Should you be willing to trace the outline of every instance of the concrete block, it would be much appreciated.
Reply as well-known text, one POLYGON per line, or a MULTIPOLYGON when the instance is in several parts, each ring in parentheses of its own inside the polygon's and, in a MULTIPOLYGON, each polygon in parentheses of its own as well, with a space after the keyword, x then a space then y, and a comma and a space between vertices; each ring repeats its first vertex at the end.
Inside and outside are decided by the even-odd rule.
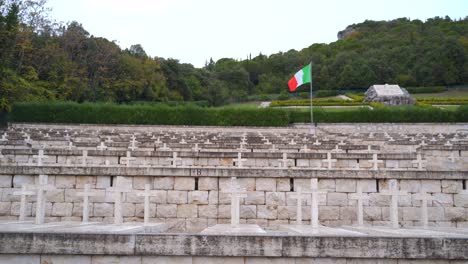
POLYGON ((204 218, 187 218, 186 221, 186 231, 189 232, 200 232, 208 227, 208 219, 204 218))
MULTIPOLYGON (((325 190, 328 192, 335 192, 337 187, 336 181, 333 179, 322 179, 318 180, 318 188, 321 190, 325 190)), ((310 180, 308 180, 307 183, 309 187, 308 186, 308 190, 310 190, 310 180)))
POLYGON ((253 205, 241 205, 240 208, 240 217, 248 219, 246 218, 252 219, 257 217, 257 206, 253 205))
POLYGON ((177 205, 177 217, 180 218, 197 218, 198 216, 198 206, 194 204, 184 204, 180 205, 177 205))
POLYGON ((440 193, 441 191, 441 181, 439 180, 421 180, 421 187, 423 191, 431 193, 440 193))
POLYGON ((72 216, 73 208, 73 203, 53 203, 52 212, 52 216, 61 216, 63 217, 72 216))
POLYGON ((460 222, 467 221, 468 219, 465 218, 465 209, 461 207, 446 207, 445 209, 444 207, 445 215, 445 220, 448 221, 460 222))
POLYGON ((217 191, 209 191, 209 201, 208 201, 210 205, 214 205, 218 204, 218 196, 219 192, 217 191))
POLYGON ((62 255, 43 255, 39 258, 41 259, 41 264, 91 264, 91 256, 82 256, 62 255))
POLYGON ((230 205, 219 205, 218 208, 218 218, 223 218, 227 219, 231 217, 231 209, 230 205))
POLYGON ((192 264, 221 264, 219 263, 226 264, 244 264, 244 258, 242 257, 193 257, 192 262, 192 264))
POLYGON ((286 205, 286 197, 285 192, 266 192, 266 205, 286 205))
POLYGON ((135 176, 137 177, 133 177, 133 189, 140 190, 144 190, 146 184, 151 184, 151 180, 153 180, 149 177, 135 176))
POLYGON ((188 203, 193 204, 208 204, 208 191, 189 191, 188 194, 188 203))
POLYGON ((10 202, 0 202, 0 216, 9 216, 11 212, 11 207, 12 203, 10 202))
POLYGON ((172 204, 187 204, 188 198, 188 192, 186 191, 167 191, 167 203, 172 204))
POLYGON ((173 190, 174 188, 174 184, 175 178, 173 177, 154 177, 154 189, 157 190, 173 190))
MULTIPOLYGON (((403 180, 399 181, 400 190, 405 191, 412 193, 419 193, 421 190, 421 185, 422 185, 420 180, 403 180)), ((388 189, 388 185, 385 189, 384 187, 383 189, 381 185, 380 188, 381 190, 386 189, 388 189)))
POLYGON ((218 207, 215 205, 199 205, 198 208, 198 214, 200 218, 216 218, 218 214, 218 207))
POLYGON ((322 220, 339 220, 340 216, 339 218, 340 208, 337 206, 320 206, 319 209, 319 219, 322 220))
POLYGON ((291 190, 290 181, 290 179, 288 178, 281 178, 276 180, 276 185, 277 191, 288 192, 291 190))
POLYGON ((274 178, 256 178, 256 185, 255 190, 258 191, 264 191, 275 192, 276 190, 276 179, 274 178))
POLYGON ((101 217, 99 216, 106 217, 104 216, 112 217, 114 213, 114 207, 112 203, 94 203, 94 207, 93 214, 95 216, 101 217))
POLYGON ((182 264, 192 264, 192 257, 190 256, 186 257, 172 256, 154 256, 148 257, 144 256, 146 257, 142 257, 142 264, 175 264, 173 263, 182 264))
POLYGON ((347 206, 348 204, 348 198, 346 193, 327 193, 327 205, 332 206, 347 206))
POLYGON ((195 179, 190 177, 176 177, 174 183, 174 190, 190 191, 195 189, 195 179))
POLYGON ((218 178, 212 177, 200 177, 199 179, 198 186, 199 190, 203 191, 207 191, 218 190, 218 178))
POLYGON ((347 193, 355 193, 356 191, 356 180, 348 179, 336 179, 336 192, 347 193))
POLYGON ((55 188, 62 189, 74 189, 76 186, 76 177, 74 176, 56 176, 55 183, 55 188))
POLYGON ((442 180, 441 182, 442 192, 445 193, 458 193, 461 189, 462 191, 462 180, 442 180))
POLYGON ((245 204, 248 205, 264 205, 265 203, 265 192, 260 192, 262 191, 257 192, 249 191, 248 193, 247 191, 247 196, 245 199, 245 204))
POLYGON ((106 189, 110 187, 111 177, 112 176, 97 176, 96 179, 96 188, 99 189, 106 189))
POLYGON ((380 207, 364 207, 363 210, 364 220, 369 221, 381 221, 382 219, 382 208, 380 207))
POLYGON ((155 215, 159 218, 173 218, 177 217, 177 205, 173 204, 163 204, 165 205, 160 204, 162 205, 157 205, 156 208, 157 214, 155 215))
POLYGON ((92 262, 92 264, 120 264, 120 257, 118 256, 92 256, 91 260, 92 262))
MULTIPOLYGON (((23 175, 15 175, 13 178, 13 187, 15 188, 19 188, 23 186, 24 185, 34 185, 35 183, 35 176, 23 175)), ((11 187, 11 183, 10 181, 10 186, 7 187, 11 187)))
POLYGON ((0 264, 13 264, 11 263, 20 264, 40 264, 40 256, 38 255, 19 255, 5 254, 1 254, 0 257, 0 264))
POLYGON ((468 207, 468 194, 455 194, 454 197, 454 203, 456 207, 468 207))
POLYGON ((277 206, 269 205, 258 205, 257 208, 257 218, 262 219, 270 219, 272 220, 277 219, 277 206))
POLYGON ((0 178, 0 188, 11 188, 12 186, 12 182, 13 176, 7 175, 1 175, 0 178))
POLYGON ((259 257, 246 257, 245 260, 245 264, 295 264, 295 258, 277 258, 259 257))

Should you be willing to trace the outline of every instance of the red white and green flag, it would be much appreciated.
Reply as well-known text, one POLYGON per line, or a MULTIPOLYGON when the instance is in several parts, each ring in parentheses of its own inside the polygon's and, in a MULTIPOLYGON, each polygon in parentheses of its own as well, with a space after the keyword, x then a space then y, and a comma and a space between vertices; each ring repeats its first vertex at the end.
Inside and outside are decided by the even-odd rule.
POLYGON ((309 83, 312 81, 311 70, 311 64, 309 64, 295 74, 293 78, 290 79, 288 83, 290 93, 291 92, 295 92, 298 87, 304 84, 309 83))

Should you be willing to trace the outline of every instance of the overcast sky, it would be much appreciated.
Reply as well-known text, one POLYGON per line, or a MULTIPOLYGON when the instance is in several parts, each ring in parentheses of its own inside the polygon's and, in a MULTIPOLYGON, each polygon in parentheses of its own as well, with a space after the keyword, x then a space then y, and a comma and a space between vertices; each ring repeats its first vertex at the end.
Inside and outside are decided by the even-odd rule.
POLYGON ((389 20, 402 17, 425 20, 430 17, 447 15, 453 18, 464 18, 468 13, 468 0, 356 0, 352 1, 322 0, 149 0, 49 0, 48 5, 53 9, 51 15, 55 19, 66 23, 74 20, 82 23, 85 29, 93 35, 116 41, 124 49, 133 44, 141 44, 148 55, 175 59, 201 67, 210 56, 215 60, 226 57, 244 60, 250 53, 254 57, 260 53, 268 55, 292 49, 300 50, 314 43, 328 43, 336 40, 337 32, 354 23, 360 23, 367 19, 374 20, 389 20))

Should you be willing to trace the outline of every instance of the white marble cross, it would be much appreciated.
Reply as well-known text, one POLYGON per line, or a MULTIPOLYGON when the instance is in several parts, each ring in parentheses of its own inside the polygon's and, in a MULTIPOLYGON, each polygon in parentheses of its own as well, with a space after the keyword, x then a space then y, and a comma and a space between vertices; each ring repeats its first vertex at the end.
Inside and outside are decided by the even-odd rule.
POLYGON ((179 161, 182 166, 182 159, 177 157, 177 152, 173 152, 173 154, 172 158, 168 158, 167 160, 171 162, 171 166, 173 167, 177 167, 177 164, 179 161))
POLYGON ((4 142, 9 140, 7 138, 7 133, 5 132, 0 139, 0 141, 4 142))
POLYGON ((240 152, 239 151, 237 159, 234 159, 234 161, 235 161, 238 168, 242 168, 243 166, 243 162, 248 160, 246 159, 242 159, 242 153, 240 152))
POLYGON ((131 152, 129 151, 126 152, 126 157, 122 157, 120 158, 121 162, 122 163, 126 165, 126 167, 130 167, 130 163, 131 161, 135 161, 136 159, 135 157, 131 157, 131 152))
POLYGON ((241 143, 239 148, 237 149, 239 152, 243 152, 248 151, 245 147, 245 143, 241 143))
POLYGON ((445 146, 450 147, 454 146, 453 145, 450 141, 449 139, 444 145, 445 146))
POLYGON ((363 202, 364 200, 368 200, 369 198, 368 194, 362 193, 362 187, 360 183, 358 182, 357 181, 356 192, 357 193, 353 193, 349 194, 349 199, 353 200, 357 200, 357 215, 358 227, 362 227, 364 226, 363 207, 363 202))
POLYGON ((88 159, 91 160, 92 160, 92 159, 88 157, 88 152, 87 150, 83 150, 82 152, 82 156, 81 158, 82 162, 82 166, 87 166, 87 163, 88 159))
POLYGON ((39 175, 38 182, 39 183, 29 188, 37 191, 36 210, 36 216, 35 223, 38 224, 43 224, 44 222, 45 213, 46 197, 46 192, 53 190, 55 190, 55 187, 47 184, 48 180, 48 176, 46 175, 39 175))
POLYGON ((150 188, 150 184, 145 184, 145 191, 141 192, 137 192, 137 194, 136 195, 140 197, 144 197, 144 223, 145 225, 149 224, 150 210, 150 197, 154 197, 157 196, 157 192, 155 191, 151 191, 150 188))
POLYGON ((98 149, 96 150, 103 151, 107 149, 107 146, 105 146, 104 142, 101 142, 99 146, 95 147, 98 149))
POLYGON ((107 189, 107 191, 112 192, 114 192, 114 224, 122 224, 123 222, 123 213, 122 202, 123 194, 126 193, 132 192, 132 189, 127 187, 122 187, 116 186, 118 187, 112 187, 107 189))
POLYGON ((130 142, 130 146, 127 148, 131 150, 132 151, 134 151, 139 148, 137 147, 136 146, 136 142, 137 144, 136 138, 133 134, 132 136, 132 141, 130 142))
POLYGON ((378 156, 375 152, 373 155, 373 159, 369 161, 373 164, 372 170, 378 170, 378 165, 379 163, 383 163, 383 160, 378 160, 378 156))
POLYGON ((44 150, 40 149, 39 151, 38 149, 38 155, 33 155, 33 158, 37 159, 37 166, 43 166, 43 159, 47 157, 47 156, 44 155, 44 150))
POLYGON ((291 139, 291 142, 287 143, 290 145, 296 145, 296 141, 295 143, 294 139, 291 139))
POLYGON ((283 155, 282 159, 278 159, 280 169, 281 168, 288 168, 289 162, 292 160, 288 160, 287 155, 287 153, 283 153, 283 155))
POLYGON ((336 144, 335 149, 332 150, 332 152, 339 153, 343 152, 342 148, 341 150, 340 147, 341 146, 337 145, 336 144))
POLYGON ((30 190, 27 190, 27 186, 26 185, 22 185, 22 189, 19 191, 17 191, 13 192, 13 195, 19 195, 21 196, 20 207, 19 221, 25 221, 26 216, 27 202, 27 196, 30 196, 35 195, 35 192, 30 190))
POLYGON ((327 154, 327 159, 322 160, 322 162, 326 162, 327 164, 327 169, 332 169, 333 166, 332 165, 337 162, 337 159, 333 159, 331 158, 331 154, 329 151, 327 154))
POLYGON ((165 143, 163 143, 163 147, 162 147, 157 150, 165 151, 169 151, 172 149, 166 146, 168 145, 165 143))
POLYGON ((96 192, 94 192, 90 191, 90 184, 85 184, 82 192, 77 192, 76 195, 78 196, 82 196, 83 198, 83 216, 82 221, 83 223, 87 223, 89 220, 89 197, 94 196, 101 196, 96 192))
POLYGON ((412 164, 417 164, 418 168, 418 170, 424 170, 424 165, 428 162, 425 160, 423 160, 421 154, 418 153, 417 155, 417 159, 413 161, 412 160, 412 164))
POLYGON ((321 144, 317 138, 316 140, 313 144, 313 145, 318 146, 322 145, 321 144))
POLYGON ((240 222, 240 198, 242 198, 247 197, 247 193, 245 189, 246 188, 241 188, 238 184, 235 177, 232 177, 231 180, 230 188, 229 189, 224 191, 226 193, 230 193, 231 197, 231 227, 235 227, 239 226, 240 222))
POLYGON ((318 207, 319 199, 319 194, 324 194, 328 193, 326 191, 322 191, 318 189, 318 179, 314 178, 311 181, 311 227, 316 230, 319 226, 319 205, 318 207))
POLYGON ((195 146, 191 149, 196 152, 200 152, 202 149, 201 147, 200 149, 198 143, 195 143, 195 146))
POLYGON ((296 191, 296 192, 291 194, 291 198, 296 199, 297 201, 296 225, 302 225, 302 203, 303 197, 311 193, 309 192, 303 192, 301 186, 297 186, 296 191))
POLYGON ((309 152, 310 150, 307 145, 308 144, 304 144, 303 147, 304 148, 301 148, 300 152, 309 152))
POLYGON ((413 195, 413 198, 416 200, 420 200, 421 202, 421 223, 423 228, 428 228, 428 201, 431 201, 435 199, 428 193, 422 190, 422 188, 421 187, 421 192, 413 195))
POLYGON ((409 195, 406 191, 399 191, 398 188, 398 184, 397 180, 389 180, 388 185, 389 183, 389 188, 390 189, 381 191, 380 194, 383 195, 391 196, 390 217, 391 223, 391 227, 395 229, 399 228, 398 213, 398 202, 399 196, 409 195))

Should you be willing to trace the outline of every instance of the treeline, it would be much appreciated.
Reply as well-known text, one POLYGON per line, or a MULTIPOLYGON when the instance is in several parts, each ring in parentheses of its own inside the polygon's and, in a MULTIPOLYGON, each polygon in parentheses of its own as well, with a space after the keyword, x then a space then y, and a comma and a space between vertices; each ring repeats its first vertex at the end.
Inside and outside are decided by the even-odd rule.
POLYGON ((21 101, 42 101, 57 100, 81 102, 112 102, 123 103, 139 101, 157 102, 178 101, 205 101, 207 105, 220 105, 230 102, 243 100, 254 95, 285 93, 287 80, 302 66, 313 60, 313 79, 315 89, 328 90, 347 88, 365 88, 376 83, 397 83, 403 86, 441 86, 468 84, 468 17, 460 20, 453 20, 447 17, 429 19, 425 22, 418 20, 399 19, 391 21, 369 21, 351 26, 339 34, 340 40, 329 44, 315 44, 300 51, 293 50, 268 56, 262 54, 239 61, 226 58, 215 61, 209 59, 204 68, 196 68, 189 64, 182 64, 177 60, 148 56, 142 46, 137 44, 123 50, 115 42, 91 35, 77 21, 61 26, 48 17, 48 11, 45 7, 46 0, 0 0, 0 110, 9 110, 11 103, 21 101))

